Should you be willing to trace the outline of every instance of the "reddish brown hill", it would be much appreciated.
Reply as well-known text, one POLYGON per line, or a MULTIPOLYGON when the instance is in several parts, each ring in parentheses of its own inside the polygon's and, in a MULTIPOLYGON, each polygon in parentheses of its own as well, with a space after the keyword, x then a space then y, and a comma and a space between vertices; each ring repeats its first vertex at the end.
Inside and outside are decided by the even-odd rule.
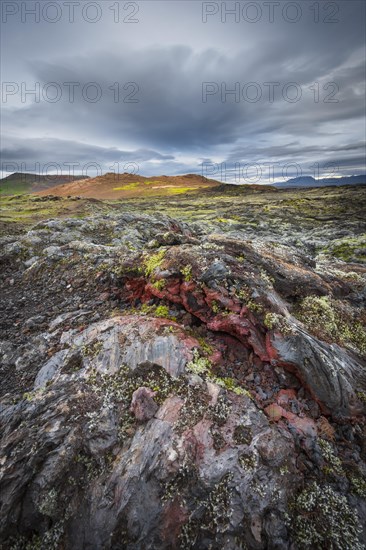
MULTIPOLYGON (((79 196, 102 199, 113 199, 156 196, 172 196, 192 192, 196 192, 201 189, 218 187, 223 184, 215 180, 208 179, 197 174, 190 174, 179 176, 162 176, 146 177, 137 175, 108 173, 94 178, 76 181, 57 186, 52 188, 52 194, 59 196, 79 196)), ((40 195, 45 195, 51 192, 46 190, 38 193, 40 195)))

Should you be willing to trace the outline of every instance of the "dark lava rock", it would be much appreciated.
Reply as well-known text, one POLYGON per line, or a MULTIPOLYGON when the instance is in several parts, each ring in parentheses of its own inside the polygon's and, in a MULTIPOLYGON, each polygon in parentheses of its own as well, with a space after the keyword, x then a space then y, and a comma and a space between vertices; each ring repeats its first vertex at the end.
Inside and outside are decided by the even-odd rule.
POLYGON ((148 388, 140 387, 133 393, 131 405, 130 409, 133 414, 137 420, 143 422, 151 419, 155 414, 159 408, 153 399, 155 392, 148 388))

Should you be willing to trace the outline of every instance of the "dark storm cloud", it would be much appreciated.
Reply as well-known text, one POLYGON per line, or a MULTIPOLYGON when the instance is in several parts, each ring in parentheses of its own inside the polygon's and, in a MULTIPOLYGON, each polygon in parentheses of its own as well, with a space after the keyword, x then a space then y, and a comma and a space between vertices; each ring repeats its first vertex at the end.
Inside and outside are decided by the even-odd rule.
POLYGON ((137 171, 142 163, 148 163, 152 161, 171 161, 175 158, 171 155, 164 155, 148 149, 140 149, 132 151, 125 151, 114 148, 104 148, 76 142, 54 139, 31 139, 30 145, 24 145, 22 140, 13 139, 10 147, 2 149, 3 171, 18 171, 22 170, 32 172, 39 170, 43 171, 62 170, 74 173, 81 173, 86 170, 93 173, 111 171, 137 171), (87 166, 92 163, 96 166, 87 166), (40 165, 38 169, 36 162, 40 165))
POLYGON ((364 7, 362 2, 340 1, 339 24, 313 23, 313 14, 303 2, 303 19, 294 25, 280 18, 272 24, 262 21, 255 25, 224 23, 214 16, 204 25, 200 19, 199 2, 142 3, 145 18, 132 29, 123 27, 124 34, 109 25, 87 26, 83 23, 59 27, 47 25, 16 25, 12 19, 6 28, 14 48, 8 55, 6 74, 19 77, 16 81, 21 88, 22 77, 29 89, 38 81, 41 92, 39 104, 29 96, 22 104, 20 92, 8 97, 8 103, 3 104, 4 128, 8 135, 3 141, 2 162, 24 159, 43 162, 51 156, 53 162, 90 162, 99 157, 105 165, 120 159, 138 162, 143 168, 161 173, 198 170, 203 159, 210 158, 216 162, 269 161, 311 163, 343 160, 343 166, 362 168, 361 155, 353 158, 354 152, 362 147, 365 111, 364 94, 365 70, 363 56, 364 39, 362 18, 364 7), (35 57, 31 60, 32 40, 26 58, 17 60, 18 46, 14 37, 30 38, 35 31, 50 43, 50 51, 40 49, 38 36, 34 46, 35 57), (57 83, 62 92, 58 102, 49 101, 42 94, 50 82, 57 83), (102 96, 93 103, 82 92, 84 86, 95 82, 102 96), (70 102, 69 82, 77 83, 74 100, 70 102), (76 34, 82 32, 79 53, 75 53, 76 34), (183 32, 180 22, 189 21, 191 33, 183 32), (261 93, 257 102, 252 100, 252 90, 261 93), (166 10, 161 18, 153 6, 166 10), (275 83, 271 97, 268 83, 275 83), (202 98, 204 90, 212 92, 202 98), (239 95, 229 93, 235 88, 239 95))

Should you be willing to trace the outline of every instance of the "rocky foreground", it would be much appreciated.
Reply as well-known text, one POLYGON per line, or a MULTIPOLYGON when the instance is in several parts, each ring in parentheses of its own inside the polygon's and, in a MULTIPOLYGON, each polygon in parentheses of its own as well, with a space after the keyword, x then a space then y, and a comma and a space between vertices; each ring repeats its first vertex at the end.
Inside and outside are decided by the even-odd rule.
POLYGON ((92 201, 79 217, 52 216, 40 212, 54 203, 52 198, 27 199, 23 217, 15 218, 9 201, 1 229, 1 369, 0 540, 2 549, 256 549, 363 549, 366 542, 366 434, 365 423, 366 395, 366 285, 364 212, 366 187, 331 190, 280 192, 271 197, 229 190, 199 198, 181 198, 175 202, 108 204, 92 201), (35 208, 34 222, 27 217, 26 208, 35 208))

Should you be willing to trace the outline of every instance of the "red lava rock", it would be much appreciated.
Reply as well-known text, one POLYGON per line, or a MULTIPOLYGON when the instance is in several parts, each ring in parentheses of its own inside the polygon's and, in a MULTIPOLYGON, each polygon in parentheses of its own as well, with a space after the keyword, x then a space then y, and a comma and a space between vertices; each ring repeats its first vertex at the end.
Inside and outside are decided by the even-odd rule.
POLYGON ((222 307, 230 310, 236 313, 240 313, 241 307, 239 303, 233 301, 233 299, 223 295, 221 292, 216 291, 212 289, 205 289, 206 301, 212 309, 212 302, 216 302, 218 304, 222 307))
POLYGON ((305 417, 301 418, 295 415, 291 415, 291 419, 288 417, 289 424, 293 426, 300 435, 311 437, 315 437, 317 434, 317 430, 316 423, 310 417, 305 417))
POLYGON ((233 300, 209 289, 205 289, 205 294, 200 290, 193 281, 180 283, 179 280, 175 280, 162 290, 158 290, 150 282, 146 283, 145 288, 141 293, 144 300, 152 296, 162 299, 164 298, 173 302, 181 304, 188 312, 194 315, 207 324, 207 328, 216 332, 223 332, 233 336, 249 348, 253 348, 256 355, 263 361, 268 361, 272 358, 266 348, 264 336, 261 329, 251 311, 245 307, 240 308, 233 300), (208 306, 213 301, 218 301, 227 308, 235 312, 228 315, 212 315, 212 309, 208 306))
POLYGON ((137 278, 135 279, 130 279, 125 283, 125 287, 129 294, 128 295, 128 300, 132 301, 132 300, 141 298, 145 288, 145 280, 142 278, 137 278))
POLYGON ((172 502, 167 504, 163 511, 161 521, 161 536, 165 543, 169 544, 169 547, 175 548, 182 527, 188 519, 189 515, 186 509, 183 508, 177 497, 172 502))
POLYGON ((213 365, 219 365, 223 360, 222 354, 220 350, 216 350, 209 356, 209 359, 213 365))
POLYGON ((296 399, 296 391, 293 389, 283 389, 278 392, 277 397, 277 403, 280 405, 288 404, 289 400, 296 399))
POLYGON ((178 420, 182 406, 183 406, 183 400, 177 396, 173 396, 165 400, 165 401, 160 408, 156 416, 159 419, 174 424, 178 420))
POLYGON ((158 406, 153 399, 153 396, 156 394, 151 389, 144 387, 140 387, 133 393, 131 405, 130 410, 139 421, 146 421, 152 418, 158 410, 158 406))
POLYGON ((263 361, 268 361, 268 356, 265 348, 263 336, 248 318, 242 318, 235 314, 229 314, 231 315, 222 316, 218 315, 207 323, 207 328, 214 331, 226 332, 236 337, 240 341, 249 347, 253 348, 257 356, 263 361))
POLYGON ((284 410, 282 407, 276 404, 271 404, 264 409, 264 411, 270 420, 277 422, 283 416, 284 410))

